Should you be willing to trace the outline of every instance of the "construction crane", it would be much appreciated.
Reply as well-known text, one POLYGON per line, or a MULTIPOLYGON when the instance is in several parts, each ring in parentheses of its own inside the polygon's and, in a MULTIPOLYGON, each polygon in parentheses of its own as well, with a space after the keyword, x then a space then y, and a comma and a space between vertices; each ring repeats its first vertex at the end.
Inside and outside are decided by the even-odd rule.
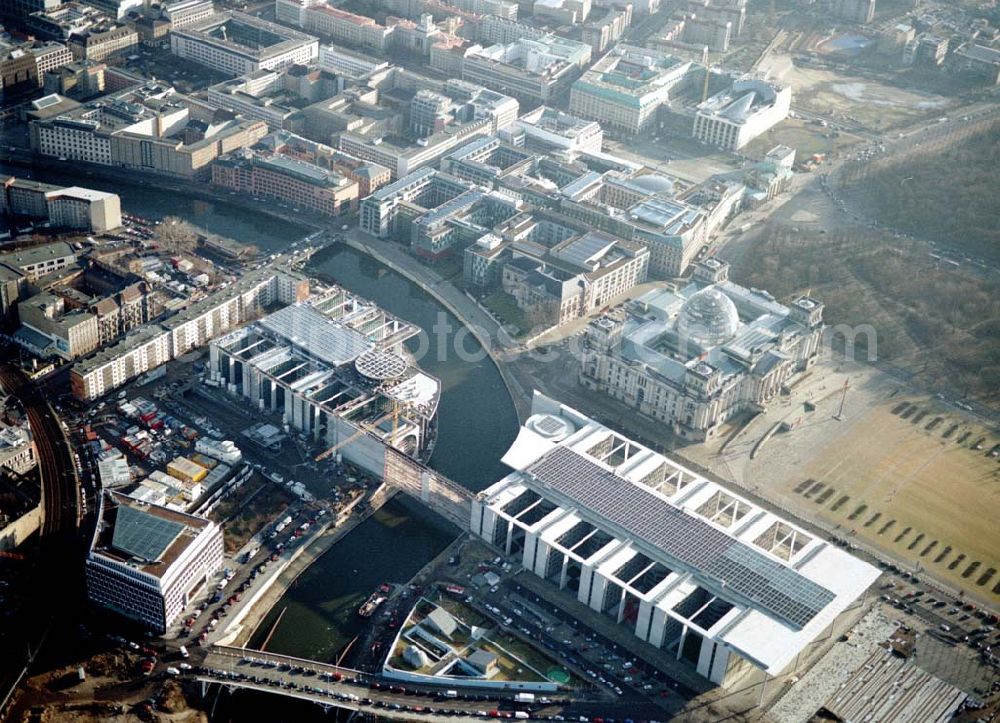
POLYGON ((391 440, 395 439, 398 428, 398 422, 400 413, 402 408, 398 401, 393 398, 391 411, 369 424, 362 423, 361 428, 352 435, 329 448, 315 457, 316 462, 322 461, 330 456, 345 446, 367 433, 369 429, 374 428, 381 424, 388 419, 392 419, 392 431, 391 440))
POLYGON ((706 52, 705 61, 705 73, 701 103, 705 103, 708 96, 709 82, 711 71, 711 66, 708 60, 708 56, 706 52))

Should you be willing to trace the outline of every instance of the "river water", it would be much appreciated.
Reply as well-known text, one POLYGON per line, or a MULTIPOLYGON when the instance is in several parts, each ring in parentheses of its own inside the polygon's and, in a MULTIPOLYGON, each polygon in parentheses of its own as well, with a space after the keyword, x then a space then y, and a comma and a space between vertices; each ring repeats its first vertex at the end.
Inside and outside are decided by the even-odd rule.
MULTIPOLYGON (((506 474, 499 460, 516 434, 517 420, 513 406, 497 369, 487 357, 477 361, 464 361, 453 348, 460 323, 421 288, 358 251, 339 246, 314 257, 311 271, 374 301, 388 311, 420 327, 426 333, 407 343, 418 356, 421 367, 441 380, 443 390, 438 415, 438 441, 429 465, 457 482, 477 492, 506 474), (446 334, 435 333, 435 326, 454 330, 446 334)), ((282 617, 267 646, 270 651, 321 660, 328 660, 364 627, 355 614, 359 604, 382 582, 404 583, 453 540, 459 531, 413 501, 399 497, 361 525, 311 566, 270 612, 251 641, 251 647, 261 644, 278 615, 282 617)), ((479 347, 471 337, 464 337, 465 351, 474 356, 479 347)))
MULTIPOLYGON (((318 254, 312 267, 315 272, 376 303, 425 331, 426 353, 420 354, 419 365, 442 381, 442 394, 438 416, 438 439, 430 466, 473 491, 482 489, 507 473, 499 461, 517 433, 517 417, 499 373, 488 357, 466 362, 452 348, 460 323, 421 288, 359 252, 341 247, 318 254), (432 331, 436 322, 452 330, 445 336, 432 331)), ((355 611, 362 600, 383 581, 404 583, 454 539, 458 530, 410 499, 397 497, 347 536, 307 570, 265 619, 253 642, 258 644, 282 609, 286 610, 267 648, 278 653, 327 660, 361 629, 355 611)), ((0 172, 63 185, 76 184, 119 193, 124 212, 152 219, 175 215, 208 231, 258 246, 266 252, 280 251, 309 232, 306 228, 267 216, 250 213, 238 206, 184 197, 134 185, 118 187, 90 176, 69 177, 61 174, 0 164, 0 172)), ((480 348, 472 337, 465 334, 464 350, 473 355, 480 348)), ((421 339, 409 341, 411 351, 420 352, 421 339)))

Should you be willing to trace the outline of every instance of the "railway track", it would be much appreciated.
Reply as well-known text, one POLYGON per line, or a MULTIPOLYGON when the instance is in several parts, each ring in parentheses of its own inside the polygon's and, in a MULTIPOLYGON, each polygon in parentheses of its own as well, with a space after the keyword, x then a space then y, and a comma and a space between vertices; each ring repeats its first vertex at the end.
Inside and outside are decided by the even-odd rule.
POLYGON ((41 481, 41 496, 43 508, 41 531, 42 540, 57 538, 75 538, 80 528, 81 510, 80 487, 71 446, 60 424, 57 416, 43 394, 22 371, 9 364, 0 364, 0 383, 7 393, 19 399, 27 415, 37 452, 41 481))

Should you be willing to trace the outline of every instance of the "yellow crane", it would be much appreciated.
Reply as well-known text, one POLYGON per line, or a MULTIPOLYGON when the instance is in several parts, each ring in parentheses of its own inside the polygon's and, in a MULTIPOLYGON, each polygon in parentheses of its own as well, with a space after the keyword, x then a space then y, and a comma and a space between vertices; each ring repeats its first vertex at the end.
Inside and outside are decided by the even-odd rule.
POLYGON ((401 407, 397 400, 393 399, 391 411, 369 424, 362 423, 361 427, 357 432, 342 440, 318 455, 314 458, 317 463, 327 458, 346 445, 362 436, 388 419, 392 419, 392 435, 389 440, 395 440, 398 427, 398 423, 401 407))

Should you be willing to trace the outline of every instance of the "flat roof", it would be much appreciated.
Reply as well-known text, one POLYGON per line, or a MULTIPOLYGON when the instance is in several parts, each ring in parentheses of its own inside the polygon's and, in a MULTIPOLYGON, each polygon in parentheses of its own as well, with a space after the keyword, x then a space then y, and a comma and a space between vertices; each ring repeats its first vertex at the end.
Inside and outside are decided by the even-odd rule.
POLYGON ((374 344, 361 333, 330 318, 311 306, 303 305, 291 305, 263 318, 258 322, 259 326, 287 340, 313 357, 337 366, 352 362, 365 352, 374 348, 374 344))
POLYGON ((72 371, 80 375, 86 375, 120 358, 137 348, 157 338, 168 334, 167 330, 158 324, 143 326, 130 332, 125 338, 115 344, 105 347, 93 355, 75 363, 72 371))
POLYGON ((575 517, 600 530, 608 541, 629 547, 681 576, 664 596, 662 589, 649 590, 648 603, 667 612, 679 601, 672 591, 686 589, 685 597, 699 587, 733 606, 727 617, 706 628, 706 633, 772 674, 781 671, 879 577, 881 571, 716 482, 692 472, 675 461, 618 434, 576 410, 535 392, 530 417, 502 461, 515 471, 485 491, 484 504, 499 511, 528 489, 554 505, 553 516, 538 521, 537 535, 551 540, 567 531, 565 519, 575 517), (565 425, 565 433, 554 434, 539 423, 552 416, 565 425), (717 500, 724 500, 727 510, 740 510, 727 519, 709 511, 717 500))
POLYGON ((90 553, 94 557, 103 558, 127 565, 153 577, 164 578, 171 566, 205 529, 212 525, 208 519, 140 501, 118 492, 108 492, 103 498, 102 528, 98 532, 90 553))
POLYGON ((526 469, 548 489, 555 490, 637 538, 647 542, 676 560, 761 608, 799 628, 804 626, 835 598, 834 593, 734 538, 711 524, 692 515, 642 486, 634 484, 565 447, 557 447, 526 469))
POLYGON ((21 268, 27 265, 32 265, 51 260, 59 259, 75 255, 75 251, 68 243, 60 241, 43 245, 23 248, 0 255, 0 262, 16 267, 21 268))

